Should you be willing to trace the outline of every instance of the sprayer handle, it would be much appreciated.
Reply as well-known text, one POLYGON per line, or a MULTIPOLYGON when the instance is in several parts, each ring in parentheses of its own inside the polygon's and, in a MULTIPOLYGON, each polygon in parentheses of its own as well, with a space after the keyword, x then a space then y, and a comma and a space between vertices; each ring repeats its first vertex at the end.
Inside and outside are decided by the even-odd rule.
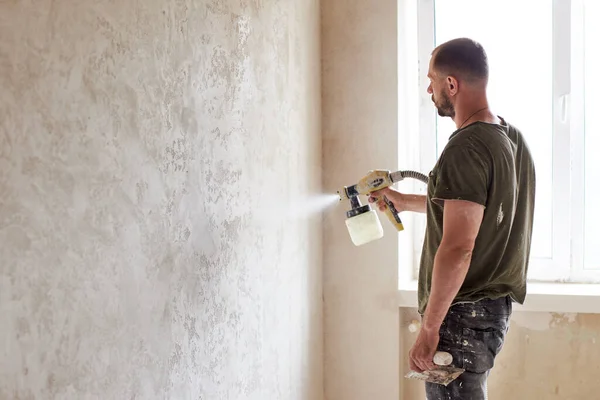
POLYGON ((387 216, 390 221, 398 231, 403 231, 404 229, 403 224, 401 220, 398 212, 393 204, 387 197, 383 196, 384 202, 386 203, 386 207, 384 212, 387 216))

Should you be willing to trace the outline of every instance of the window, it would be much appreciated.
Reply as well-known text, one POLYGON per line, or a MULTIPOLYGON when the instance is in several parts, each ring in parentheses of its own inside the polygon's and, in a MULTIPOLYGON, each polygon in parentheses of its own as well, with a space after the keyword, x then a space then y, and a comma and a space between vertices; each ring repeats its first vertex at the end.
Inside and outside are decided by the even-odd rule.
MULTIPOLYGON (((428 84, 427 73, 431 52, 438 44, 456 37, 470 37, 482 43, 488 54, 490 66, 488 93, 492 109, 522 130, 532 150, 537 172, 536 206, 529 279, 533 281, 566 281, 581 282, 600 281, 600 207, 596 206, 600 190, 600 156, 595 155, 600 149, 600 122, 596 116, 600 107, 600 47, 596 41, 600 36, 600 0, 504 0, 500 3, 480 0, 413 0, 414 10, 418 16, 413 39, 418 43, 419 117, 414 128, 420 133, 416 164, 423 173, 430 171, 450 135, 456 128, 452 119, 439 117, 426 90, 428 84)), ((414 258, 418 263, 424 230, 424 218, 417 216, 414 226, 415 236, 414 258)))

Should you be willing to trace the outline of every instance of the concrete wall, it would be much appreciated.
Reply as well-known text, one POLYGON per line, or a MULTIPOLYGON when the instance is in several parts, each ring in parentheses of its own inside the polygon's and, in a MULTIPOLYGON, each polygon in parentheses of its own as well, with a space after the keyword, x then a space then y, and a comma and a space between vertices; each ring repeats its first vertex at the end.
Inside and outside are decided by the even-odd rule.
POLYGON ((247 0, 111 1, 77 2, 41 0, 34 2, 3 1, 0 5, 0 264, 0 399, 290 399, 317 400, 322 398, 321 218, 297 208, 320 192, 320 150, 319 5, 317 0, 259 1, 247 0))

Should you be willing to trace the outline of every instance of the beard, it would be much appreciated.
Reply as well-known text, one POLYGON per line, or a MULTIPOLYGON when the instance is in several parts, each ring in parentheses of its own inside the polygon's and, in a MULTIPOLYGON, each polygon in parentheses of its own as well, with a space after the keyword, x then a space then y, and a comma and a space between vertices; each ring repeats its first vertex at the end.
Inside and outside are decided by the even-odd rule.
POLYGON ((436 101, 435 97, 432 94, 432 100, 437 109, 439 116, 444 117, 449 117, 454 118, 455 114, 455 110, 453 105, 451 102, 449 97, 445 91, 442 91, 440 97, 440 102, 436 101))

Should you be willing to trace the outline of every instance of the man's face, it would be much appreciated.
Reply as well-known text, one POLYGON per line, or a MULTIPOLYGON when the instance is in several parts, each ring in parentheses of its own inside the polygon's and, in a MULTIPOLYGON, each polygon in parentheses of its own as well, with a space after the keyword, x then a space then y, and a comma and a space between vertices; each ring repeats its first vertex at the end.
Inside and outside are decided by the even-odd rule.
POLYGON ((427 90, 431 96, 432 100, 438 111, 438 114, 443 117, 449 117, 454 118, 455 114, 455 109, 448 94, 448 89, 446 86, 444 77, 440 77, 432 67, 432 62, 431 60, 427 77, 431 80, 427 90))

